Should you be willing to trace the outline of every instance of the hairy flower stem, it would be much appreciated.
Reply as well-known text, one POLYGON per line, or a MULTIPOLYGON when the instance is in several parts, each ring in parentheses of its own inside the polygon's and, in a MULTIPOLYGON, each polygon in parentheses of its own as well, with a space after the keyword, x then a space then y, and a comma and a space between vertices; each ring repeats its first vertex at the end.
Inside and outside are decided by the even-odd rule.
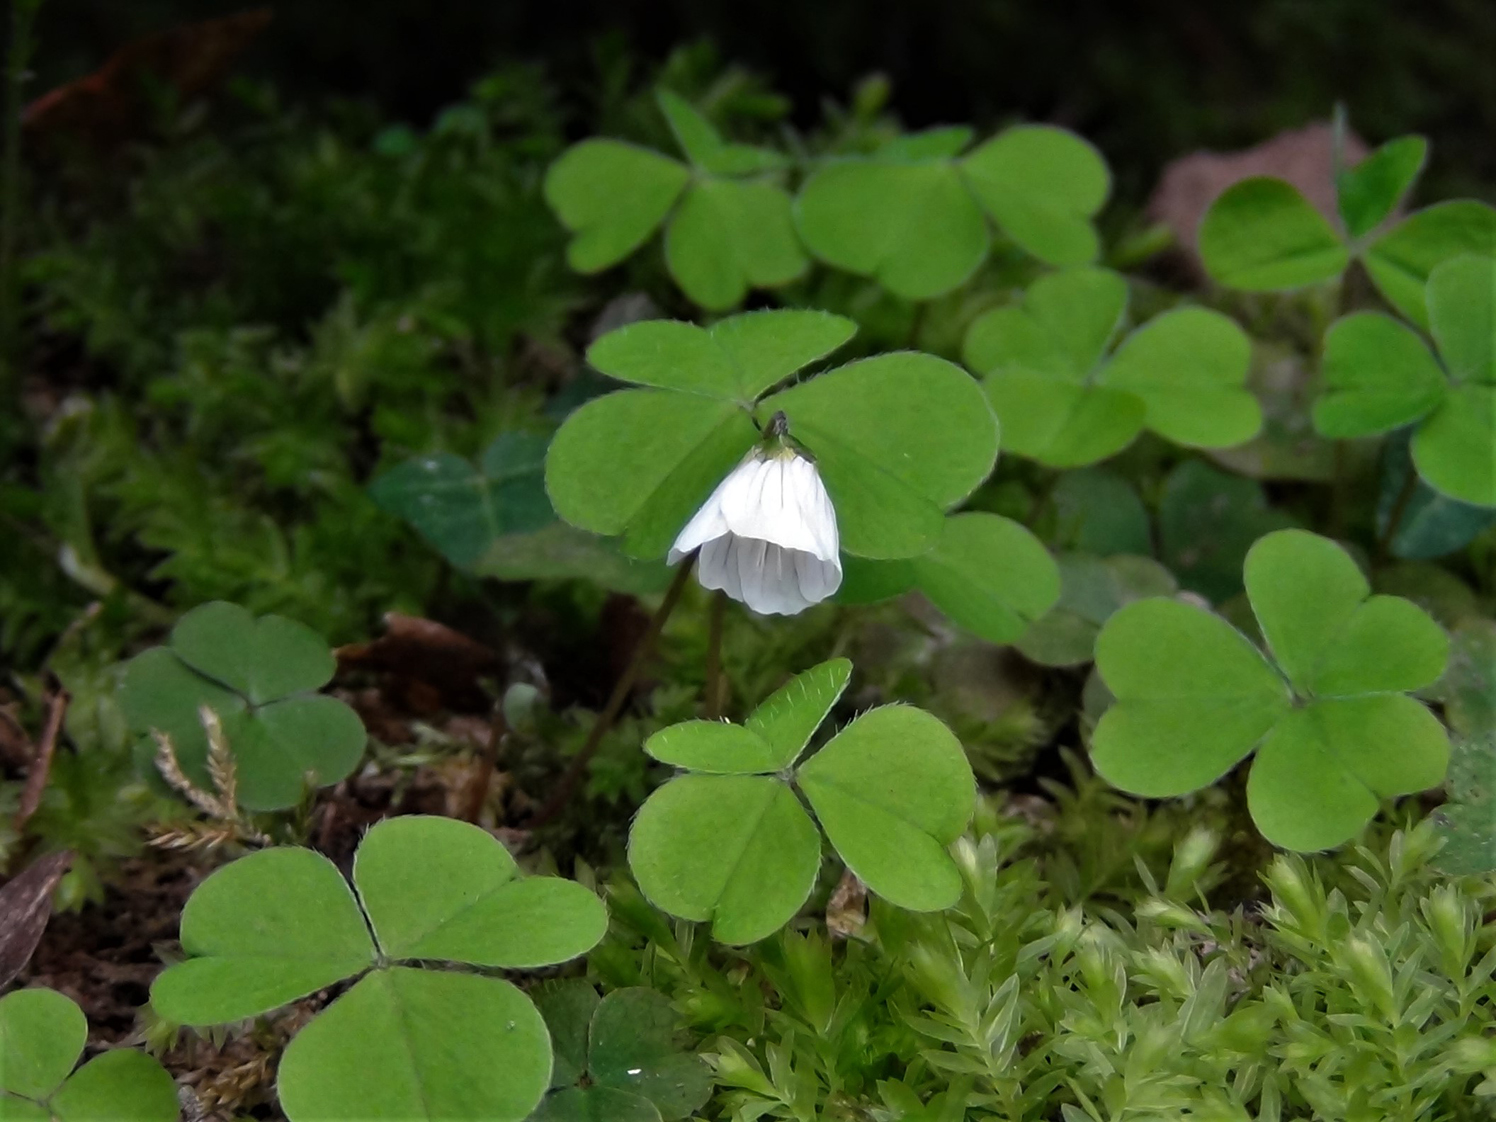
POLYGON ((617 681, 607 703, 590 730, 586 740, 550 796, 524 824, 527 829, 537 829, 549 823, 570 799, 590 761, 597 751, 605 734, 615 723, 664 625, 678 603, 695 562, 693 555, 680 565, 664 597, 634 649, 629 662, 617 681))
POLYGON ((0 401, 6 409, 12 395, 19 390, 19 290, 15 259, 20 199, 20 117, 22 94, 33 46, 32 30, 42 0, 12 0, 9 50, 5 78, 3 139, 0 150, 0 401))
POLYGON ((703 715, 705 719, 715 720, 721 717, 725 701, 721 654, 726 598, 724 592, 718 591, 711 598, 708 616, 708 642, 706 656, 703 715))

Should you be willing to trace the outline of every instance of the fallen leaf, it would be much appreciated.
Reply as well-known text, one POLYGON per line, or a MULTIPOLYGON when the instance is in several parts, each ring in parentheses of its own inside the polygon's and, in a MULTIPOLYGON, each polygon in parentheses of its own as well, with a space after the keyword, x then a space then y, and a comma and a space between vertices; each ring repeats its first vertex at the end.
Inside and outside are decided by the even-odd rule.
POLYGON ((29 963, 52 914, 52 893, 72 862, 73 853, 64 851, 43 857, 0 887, 0 990, 4 989, 29 963))

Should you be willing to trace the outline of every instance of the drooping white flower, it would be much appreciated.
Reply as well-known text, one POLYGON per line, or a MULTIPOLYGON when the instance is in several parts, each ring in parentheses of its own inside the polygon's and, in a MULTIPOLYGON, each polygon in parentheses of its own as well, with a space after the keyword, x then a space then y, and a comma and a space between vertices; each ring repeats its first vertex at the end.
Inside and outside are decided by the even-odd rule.
POLYGON ((700 548, 696 575, 704 588, 721 590, 760 614, 794 615, 834 594, 842 581, 836 513, 815 464, 788 445, 757 448, 724 479, 680 533, 668 555, 673 565, 700 548))

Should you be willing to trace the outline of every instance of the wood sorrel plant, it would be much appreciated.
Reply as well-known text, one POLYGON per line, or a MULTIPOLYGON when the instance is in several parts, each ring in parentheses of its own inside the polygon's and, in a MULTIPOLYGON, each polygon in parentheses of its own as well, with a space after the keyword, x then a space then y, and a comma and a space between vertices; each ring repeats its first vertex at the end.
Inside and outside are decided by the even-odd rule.
POLYGON ((199 886, 184 908, 180 935, 188 959, 160 974, 151 990, 152 1006, 165 1018, 188 1026, 224 1024, 258 1016, 325 988, 353 979, 353 985, 299 1032, 280 1061, 279 1102, 291 1122, 380 1119, 520 1122, 538 1105, 550 1082, 553 1061, 549 1035, 537 1009, 517 987, 482 971, 532 968, 566 961, 590 950, 604 935, 608 919, 602 902, 581 884, 553 877, 523 877, 504 847, 480 828, 448 818, 412 816, 385 820, 367 833, 355 857, 352 889, 332 862, 306 848, 269 848, 222 867, 199 886), (434 969, 436 962, 462 969, 434 969))

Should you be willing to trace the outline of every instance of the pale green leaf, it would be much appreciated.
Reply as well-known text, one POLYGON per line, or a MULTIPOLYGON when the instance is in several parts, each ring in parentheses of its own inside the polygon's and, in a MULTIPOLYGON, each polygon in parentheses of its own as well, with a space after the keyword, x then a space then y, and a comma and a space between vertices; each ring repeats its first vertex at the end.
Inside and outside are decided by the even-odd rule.
POLYGON ((1092 737, 1092 760, 1098 772, 1121 789, 1151 798, 1184 794, 1216 781, 1256 747, 1290 707, 1291 697, 1287 685, 1248 640, 1223 620, 1209 612, 1173 600, 1148 598, 1128 605, 1113 615, 1096 639, 1097 670, 1118 701, 1104 714, 1092 737))
POLYGON ((1465 384, 1452 389, 1443 402, 1418 428, 1412 440, 1413 461, 1420 476, 1435 490, 1457 501, 1483 507, 1496 507, 1496 391, 1496 386, 1465 384))
POLYGON ((656 732, 645 741, 644 750, 654 759, 673 766, 710 774, 760 774, 778 771, 792 761, 783 759, 779 750, 749 728, 714 720, 693 720, 669 726, 656 732))
POLYGON ((1291 185, 1280 179, 1256 176, 1233 184, 1215 200, 1203 219, 1199 233, 1199 250, 1206 269, 1215 281, 1227 287, 1250 291, 1267 291, 1293 289, 1325 281, 1342 274, 1349 260, 1348 250, 1328 221, 1291 185))
POLYGON ((913 162, 849 159, 825 166, 806 180, 794 205, 797 225, 807 247, 819 260, 853 273, 876 278, 888 290, 909 300, 924 300, 947 293, 964 283, 988 255, 990 236, 985 218, 954 165, 945 161, 913 162))
POLYGON ((87 1043, 88 1027, 83 1011, 69 998, 53 990, 42 988, 27 988, 14 991, 0 999, 0 1091, 38 1100, 47 1099, 69 1075, 87 1043))
POLYGON ((1250 343, 1239 325, 1224 315, 1201 308, 1183 308, 1160 315, 1126 338, 1099 377, 1101 384, 1133 393, 1145 403, 1147 427, 1176 443, 1199 447, 1220 448, 1243 443, 1260 431, 1263 415, 1256 399, 1245 387, 1251 355, 1250 343))
POLYGON ((550 1078, 551 1054, 546 1025, 528 998, 514 986, 496 978, 395 967, 368 975, 302 1030, 281 1057, 277 1085, 281 1106, 290 1122, 522 1122, 540 1102, 550 1078))
POLYGON ((1380 292, 1398 312, 1423 328, 1430 326, 1424 290, 1434 269, 1445 260, 1465 254, 1496 256, 1496 209, 1479 201, 1457 200, 1437 204, 1413 213, 1372 244, 1363 255, 1364 264, 1380 292))
POLYGON ((568 249, 568 262, 581 273, 597 272, 626 258, 656 230, 689 182, 690 174, 685 166, 649 150, 613 140, 591 138, 568 149, 549 169, 543 186, 546 200, 563 224, 575 235, 568 249))
POLYGON ((1287 714, 1259 750, 1248 781, 1248 800, 1253 819, 1265 838, 1277 845, 1300 851, 1325 850, 1350 840, 1376 813, 1381 799, 1434 787, 1443 779, 1450 750, 1443 727, 1423 705, 1405 696, 1396 694, 1316 702, 1287 714))
POLYGON ((521 877, 511 855, 490 833, 476 826, 446 817, 411 815, 385 820, 370 830, 359 847, 354 864, 354 881, 383 953, 390 959, 438 959, 494 967, 519 968, 549 965, 577 957, 594 947, 606 931, 607 917, 602 901, 580 884, 554 877, 521 877))
POLYGON ((323 856, 301 848, 271 848, 244 857, 215 871, 195 890, 182 912, 180 941, 189 958, 158 975, 151 989, 151 1004, 163 1017, 190 1026, 228 1023, 264 1013, 348 977, 373 964, 376 950, 356 899, 336 867, 323 856))
POLYGON ((1004 233, 1026 251, 1052 265, 1076 265, 1095 260, 1100 244, 1090 220, 1102 207, 1110 191, 1110 175, 1102 157, 1088 142, 1068 131, 1048 126, 1020 126, 1011 128, 978 147, 961 162, 961 169, 971 188, 1004 233))
POLYGON ((795 761, 842 695, 850 679, 853 664, 845 658, 835 658, 822 663, 795 676, 756 707, 745 722, 745 727, 771 746, 777 767, 787 767, 795 761))
POLYGON ((136 1050, 122 1048, 102 1053, 78 1070, 52 1099, 52 1110, 59 1122, 177 1122, 180 1112, 176 1082, 156 1059, 136 1050))
POLYGON ((1414 332, 1396 320, 1379 313, 1361 312, 1339 319, 1326 334, 1323 353, 1324 391, 1314 406, 1314 426, 1323 436, 1344 438, 1383 433, 1419 419, 1437 407, 1446 394, 1446 378, 1425 343, 1414 332))
POLYGON ((1405 136, 1388 142, 1367 156, 1358 164, 1341 172, 1336 182, 1339 211, 1349 237, 1355 239, 1371 231, 1388 217, 1406 194, 1423 169, 1428 151, 1427 141, 1422 136, 1405 136))
POLYGON ((892 704, 870 711, 851 723, 799 769, 796 780, 815 811, 833 846, 853 873, 871 889, 895 905, 917 911, 939 910, 953 905, 960 896, 961 878, 946 849, 966 827, 975 806, 975 780, 960 741, 936 718, 920 709, 892 704))
POLYGON ((1060 595, 1060 575, 1054 560, 1036 537, 1019 523, 986 512, 971 512, 948 517, 941 538, 933 550, 913 560, 916 580, 930 601, 953 621, 991 643, 1012 643, 1021 637, 1029 624, 1052 608, 1060 595))
POLYGON ((789 195, 771 183, 707 179, 691 185, 668 225, 665 243, 666 259, 672 276, 692 301, 709 310, 725 310, 739 305, 749 288, 781 286, 799 277, 809 265, 794 230, 789 195))
POLYGON ((748 944, 768 936, 791 919, 810 893, 820 862, 820 841, 815 827, 785 783, 772 777, 685 775, 654 791, 636 816, 630 833, 628 857, 631 870, 644 895, 660 909, 686 920, 711 921, 713 937, 727 944, 748 944))
POLYGON ((1467 381, 1489 385, 1496 384, 1496 258, 1465 255, 1448 259, 1432 271, 1425 294, 1432 333, 1449 375, 1457 382, 1467 381))

